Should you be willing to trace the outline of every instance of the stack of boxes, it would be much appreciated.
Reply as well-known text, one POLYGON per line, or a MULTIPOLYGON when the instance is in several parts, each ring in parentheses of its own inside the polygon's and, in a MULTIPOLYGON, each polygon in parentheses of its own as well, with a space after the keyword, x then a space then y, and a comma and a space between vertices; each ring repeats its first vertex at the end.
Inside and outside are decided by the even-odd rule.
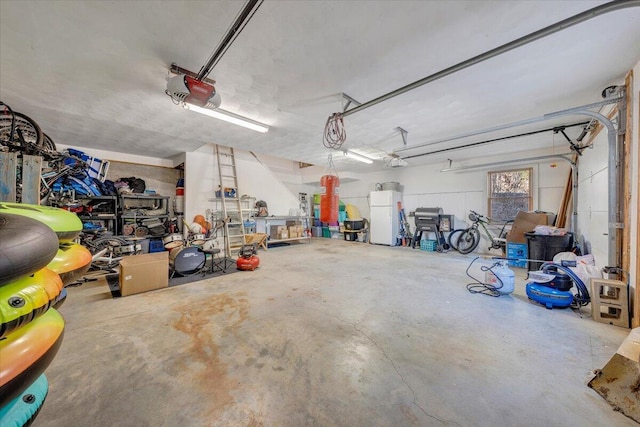
POLYGON ((287 220, 286 225, 288 229, 289 238, 297 238, 304 237, 304 231, 301 220, 287 220))
POLYGON ((285 239, 289 238, 288 230, 287 226, 283 225, 279 225, 277 226, 271 226, 270 229, 270 236, 272 240, 278 240, 285 239))
POLYGON ((302 224, 302 221, 298 220, 287 220, 285 225, 275 225, 270 227, 270 238, 273 240, 277 240, 297 238, 305 237, 305 231, 302 224))

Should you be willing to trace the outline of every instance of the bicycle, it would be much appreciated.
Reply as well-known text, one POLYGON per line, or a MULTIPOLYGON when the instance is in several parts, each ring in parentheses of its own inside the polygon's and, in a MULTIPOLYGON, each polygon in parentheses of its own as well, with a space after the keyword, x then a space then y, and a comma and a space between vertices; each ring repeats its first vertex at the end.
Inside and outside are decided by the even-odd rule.
POLYGON ((56 146, 52 139, 42 131, 38 124, 31 118, 21 113, 13 111, 8 105, 0 100, 0 151, 16 151, 25 154, 46 156, 56 152, 56 146))
POLYGON ((491 224, 491 219, 472 210, 471 209, 468 217, 472 224, 468 229, 458 229, 451 232, 448 237, 449 245, 454 249, 463 254, 467 254, 476 249, 480 242, 481 236, 479 228, 483 230, 491 244, 488 249, 500 249, 504 255, 506 252, 506 236, 508 232, 506 228, 508 224, 512 224, 513 220, 506 221, 503 225, 498 236, 494 236, 486 226, 491 224))
POLYGON ((92 256, 91 270, 103 270, 110 271, 118 266, 123 257, 127 255, 135 255, 141 253, 142 249, 140 244, 126 240, 125 238, 111 235, 103 228, 97 228, 95 229, 84 229, 79 237, 80 244, 87 248, 91 252, 92 256))
MULTIPOLYGON (((55 202, 58 195, 55 195, 54 186, 69 181, 87 192, 87 194, 92 194, 91 181, 86 181, 89 165, 72 151, 58 152, 55 144, 49 136, 43 132, 34 120, 23 114, 14 111, 4 102, 0 101, 0 151, 18 153, 19 156, 30 155, 42 157, 40 195, 40 203, 55 202)), ((20 167, 16 174, 17 181, 16 196, 17 201, 22 201, 22 178, 20 167)))

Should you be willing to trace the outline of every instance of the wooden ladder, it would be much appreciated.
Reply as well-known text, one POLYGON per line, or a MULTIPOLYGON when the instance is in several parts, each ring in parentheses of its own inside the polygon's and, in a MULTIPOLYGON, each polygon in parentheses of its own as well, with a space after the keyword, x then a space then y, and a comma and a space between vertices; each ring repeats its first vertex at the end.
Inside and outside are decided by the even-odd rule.
POLYGON ((225 253, 226 257, 231 257, 237 254, 240 250, 245 242, 245 235, 243 211, 238 186, 234 149, 230 147, 215 145, 215 150, 219 182, 219 187, 215 194, 221 205, 222 209, 221 214, 224 221, 224 237, 225 253))

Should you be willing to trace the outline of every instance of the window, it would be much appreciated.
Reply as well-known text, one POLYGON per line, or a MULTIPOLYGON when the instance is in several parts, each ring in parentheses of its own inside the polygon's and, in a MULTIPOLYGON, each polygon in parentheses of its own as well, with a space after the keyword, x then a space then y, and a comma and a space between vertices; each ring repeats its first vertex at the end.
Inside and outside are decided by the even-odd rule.
POLYGON ((527 211, 531 210, 532 204, 532 186, 531 182, 532 168, 523 169, 494 172, 489 172, 489 196, 488 203, 489 217, 493 219, 505 221, 514 219, 519 210, 527 211))

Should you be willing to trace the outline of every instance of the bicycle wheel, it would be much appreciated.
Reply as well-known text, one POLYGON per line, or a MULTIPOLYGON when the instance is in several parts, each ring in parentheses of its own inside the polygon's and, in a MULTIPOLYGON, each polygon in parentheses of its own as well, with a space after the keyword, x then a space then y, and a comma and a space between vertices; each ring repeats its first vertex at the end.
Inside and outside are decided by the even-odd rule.
POLYGON ((43 133, 37 123, 27 116, 17 112, 13 112, 13 114, 9 113, 0 115, 0 140, 3 145, 11 146, 12 145, 21 145, 22 143, 20 136, 21 135, 25 143, 37 147, 43 147, 44 139, 43 133), (12 123, 13 125, 13 135, 11 135, 12 123))
POLYGON ((456 230, 451 231, 448 236, 448 241, 449 247, 457 251, 458 250, 457 245, 457 241, 458 239, 460 234, 466 231, 466 229, 454 229, 456 230))
POLYGON ((471 252, 478 246, 480 239, 480 234, 478 230, 474 228, 469 228, 462 233, 459 237, 456 244, 459 252, 463 254, 467 254, 471 252))
POLYGON ((57 151, 56 146, 53 140, 45 133, 43 133, 43 149, 44 149, 49 152, 53 153, 57 151))

